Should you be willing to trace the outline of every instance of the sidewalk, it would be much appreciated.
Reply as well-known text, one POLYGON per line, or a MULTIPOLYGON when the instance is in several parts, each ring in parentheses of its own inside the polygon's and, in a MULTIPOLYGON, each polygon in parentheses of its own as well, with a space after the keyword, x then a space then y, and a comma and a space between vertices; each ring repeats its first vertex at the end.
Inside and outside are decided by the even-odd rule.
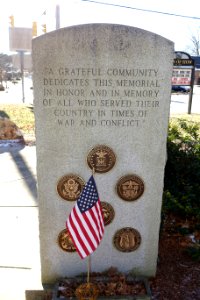
POLYGON ((22 80, 20 80, 15 84, 9 81, 6 83, 4 82, 5 91, 1 91, 0 94, 0 104, 25 104, 33 104, 33 89, 31 88, 32 86, 32 80, 28 78, 24 78, 24 98, 26 99, 21 99, 23 98, 22 87, 22 80))
POLYGON ((39 233, 38 210, 36 182, 36 152, 35 146, 14 146, 9 148, 1 146, 0 164, 1 168, 0 177, 0 234, 1 238, 0 259, 0 300, 25 300, 25 290, 43 290, 40 277, 39 233))

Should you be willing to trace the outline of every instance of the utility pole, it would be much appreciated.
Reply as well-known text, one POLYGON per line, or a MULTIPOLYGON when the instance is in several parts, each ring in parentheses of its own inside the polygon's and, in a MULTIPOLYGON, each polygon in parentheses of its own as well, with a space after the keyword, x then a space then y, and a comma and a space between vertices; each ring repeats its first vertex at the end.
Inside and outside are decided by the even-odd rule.
POLYGON ((24 52, 26 52, 22 50, 18 50, 18 51, 20 55, 21 72, 22 86, 22 99, 23 103, 25 102, 25 98, 24 85, 24 52))
POLYGON ((188 114, 191 114, 192 105, 193 91, 194 84, 195 74, 195 65, 193 65, 192 70, 191 78, 190 91, 189 97, 188 108, 188 114))
POLYGON ((59 29, 60 27, 60 7, 57 3, 56 8, 56 29, 59 29))

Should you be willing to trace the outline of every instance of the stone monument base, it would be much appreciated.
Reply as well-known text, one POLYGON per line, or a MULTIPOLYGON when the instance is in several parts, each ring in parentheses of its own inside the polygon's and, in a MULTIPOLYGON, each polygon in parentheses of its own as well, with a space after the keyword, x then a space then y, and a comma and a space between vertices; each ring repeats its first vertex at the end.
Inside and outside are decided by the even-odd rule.
MULTIPOLYGON (((148 280, 148 278, 144 277, 127 276, 122 278, 121 277, 117 279, 118 275, 124 276, 120 273, 114 273, 113 276, 104 276, 100 273, 96 276, 91 276, 91 282, 95 282, 98 288, 98 284, 102 285, 109 287, 110 283, 111 295, 104 296, 100 294, 97 298, 97 300, 150 300, 152 299, 150 287, 148 280), (117 295, 118 292, 121 285, 128 283, 131 290, 130 294, 127 294, 127 290, 125 290, 126 295, 117 295), (116 284, 116 289, 112 288, 116 284)), ((44 285, 44 290, 26 290, 26 300, 61 300, 59 299, 68 300, 77 300, 76 296, 70 294, 75 290, 76 286, 80 286, 84 282, 86 282, 86 276, 84 275, 82 276, 78 276, 74 278, 64 278, 57 281, 55 285, 44 285), (68 292, 65 294, 65 290, 68 292)))
MULTIPOLYGON (((112 268, 106 272, 100 273, 91 273, 89 281, 92 285, 98 300, 115 299, 122 299, 146 300, 151 299, 151 292, 149 284, 147 277, 138 277, 131 275, 127 275, 117 272, 115 268, 112 268)), ((52 300, 57 300, 61 299, 72 300, 79 299, 79 298, 78 294, 82 295, 80 299, 85 299, 81 291, 81 287, 86 285, 87 279, 87 275, 83 275, 72 278, 62 278, 57 282, 53 291, 53 296, 52 300), (78 289, 79 291, 77 295, 78 289)))
POLYGON ((26 290, 26 300, 52 300, 53 292, 54 291, 49 289, 47 290, 26 290))

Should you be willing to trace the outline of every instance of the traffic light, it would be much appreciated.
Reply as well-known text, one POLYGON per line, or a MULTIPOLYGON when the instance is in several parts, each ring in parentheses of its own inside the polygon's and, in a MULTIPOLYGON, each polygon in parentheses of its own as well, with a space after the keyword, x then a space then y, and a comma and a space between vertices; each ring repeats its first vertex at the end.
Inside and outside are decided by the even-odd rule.
POLYGON ((46 24, 43 24, 42 26, 42 30, 45 34, 46 32, 46 24))
POLYGON ((32 27, 32 36, 34 36, 32 37, 37 36, 37 22, 33 22, 32 27))
POLYGON ((12 14, 9 18, 10 20, 9 24, 10 22, 10 27, 14 27, 14 16, 12 14))

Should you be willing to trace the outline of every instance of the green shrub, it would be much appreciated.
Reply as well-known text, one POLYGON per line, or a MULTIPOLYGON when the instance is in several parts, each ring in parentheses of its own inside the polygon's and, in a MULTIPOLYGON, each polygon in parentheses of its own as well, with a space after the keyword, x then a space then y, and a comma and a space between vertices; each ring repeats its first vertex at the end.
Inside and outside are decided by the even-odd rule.
POLYGON ((165 169, 164 187, 163 204, 163 213, 170 212, 186 217, 194 216, 195 217, 200 218, 200 125, 195 122, 182 119, 177 119, 170 122, 169 127, 167 146, 167 153, 168 157, 165 169))
POLYGON ((196 243, 198 244, 195 244, 192 246, 186 248, 185 252, 194 260, 198 262, 200 262, 200 244, 196 243))

